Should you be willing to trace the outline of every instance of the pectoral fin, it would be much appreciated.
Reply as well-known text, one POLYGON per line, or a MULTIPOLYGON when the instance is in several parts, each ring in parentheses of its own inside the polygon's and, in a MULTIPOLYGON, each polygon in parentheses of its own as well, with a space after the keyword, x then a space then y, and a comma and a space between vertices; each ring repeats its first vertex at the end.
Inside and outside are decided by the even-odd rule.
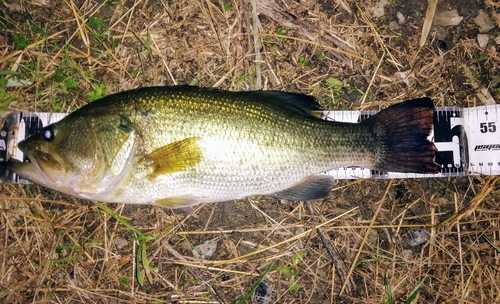
POLYGON ((190 137, 170 144, 160 148, 146 155, 143 160, 148 168, 152 169, 149 177, 153 179, 161 175, 168 174, 176 172, 185 171, 197 165, 202 160, 202 151, 198 145, 199 137, 190 137))
POLYGON ((330 193, 335 184, 335 180, 333 177, 326 175, 314 175, 316 176, 311 176, 304 179, 298 184, 292 187, 277 193, 271 195, 281 199, 295 200, 300 201, 306 201, 310 200, 321 199, 327 197, 330 193))

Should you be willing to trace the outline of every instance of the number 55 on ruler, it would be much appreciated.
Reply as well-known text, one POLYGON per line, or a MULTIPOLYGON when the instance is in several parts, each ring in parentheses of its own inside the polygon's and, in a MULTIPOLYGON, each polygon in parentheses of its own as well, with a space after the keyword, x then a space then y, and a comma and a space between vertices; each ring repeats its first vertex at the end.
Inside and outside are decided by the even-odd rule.
POLYGON ((473 174, 476 173, 483 174, 496 175, 500 174, 500 135, 497 131, 497 127, 500 111, 499 105, 489 105, 467 109, 464 109, 464 121, 467 122, 464 127, 467 135, 469 155, 468 171, 473 174))

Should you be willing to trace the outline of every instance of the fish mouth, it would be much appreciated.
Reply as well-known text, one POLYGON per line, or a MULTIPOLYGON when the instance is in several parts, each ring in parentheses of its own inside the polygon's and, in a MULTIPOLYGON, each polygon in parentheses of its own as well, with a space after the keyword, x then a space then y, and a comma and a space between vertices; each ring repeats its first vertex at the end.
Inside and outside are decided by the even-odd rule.
MULTIPOLYGON (((35 180, 39 180, 40 175, 44 175, 34 163, 30 162, 22 162, 18 160, 12 159, 10 159, 7 164, 7 168, 12 172, 16 173, 15 174, 24 178, 31 181, 35 180)), ((46 176, 43 177, 47 178, 46 176)))
POLYGON ((65 173, 64 167, 62 166, 61 162, 51 155, 41 151, 35 151, 31 153, 23 151, 30 161, 31 162, 23 162, 16 160, 9 160, 7 166, 9 170, 15 173, 19 176, 33 182, 46 186, 53 186, 61 183, 65 173))

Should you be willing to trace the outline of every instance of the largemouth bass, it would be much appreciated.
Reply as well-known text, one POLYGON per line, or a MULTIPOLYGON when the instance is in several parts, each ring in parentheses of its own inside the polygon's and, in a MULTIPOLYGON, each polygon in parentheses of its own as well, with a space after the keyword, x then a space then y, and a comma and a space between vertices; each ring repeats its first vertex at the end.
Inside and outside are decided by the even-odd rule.
POLYGON ((357 124, 327 121, 318 117, 317 113, 322 110, 314 98, 306 95, 276 91, 232 92, 186 86, 143 88, 114 94, 93 102, 77 110, 58 122, 45 127, 19 143, 19 147, 32 162, 10 162, 8 166, 15 173, 37 184, 84 199, 108 202, 138 204, 154 204, 170 208, 184 208, 198 204, 239 199, 255 195, 265 195, 294 200, 307 200, 323 198, 329 194, 334 184, 333 177, 320 174, 338 167, 357 166, 384 171, 426 173, 438 173, 439 167, 434 161, 436 148, 427 138, 433 126, 433 102, 427 98, 411 100, 392 106, 357 124))

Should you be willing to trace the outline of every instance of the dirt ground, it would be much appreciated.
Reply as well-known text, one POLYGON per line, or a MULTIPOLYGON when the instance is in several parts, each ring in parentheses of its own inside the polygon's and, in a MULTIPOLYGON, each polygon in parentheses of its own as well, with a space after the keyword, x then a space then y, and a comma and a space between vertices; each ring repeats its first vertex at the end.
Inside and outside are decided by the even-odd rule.
MULTIPOLYGON (((34 185, 0 184, 0 303, 500 303, 500 211, 498 177, 472 176, 453 178, 339 181, 328 199, 305 203, 255 197, 240 201, 197 206, 197 219, 182 212, 154 207, 98 203, 80 200, 34 185), (438 226, 456 213, 462 216, 438 226)), ((379 0, 328 0, 308 1, 255 0, 103 1, 3 0, 0 4, 0 110, 8 108, 31 111, 71 111, 106 94, 143 86, 188 84, 232 90, 274 89, 314 95, 327 109, 380 109, 400 101, 425 95, 432 98, 437 106, 470 107, 500 101, 500 4, 493 0, 441 0, 434 14, 427 12, 428 1, 379 0), (424 20, 435 17, 427 36, 423 33, 424 20)))

